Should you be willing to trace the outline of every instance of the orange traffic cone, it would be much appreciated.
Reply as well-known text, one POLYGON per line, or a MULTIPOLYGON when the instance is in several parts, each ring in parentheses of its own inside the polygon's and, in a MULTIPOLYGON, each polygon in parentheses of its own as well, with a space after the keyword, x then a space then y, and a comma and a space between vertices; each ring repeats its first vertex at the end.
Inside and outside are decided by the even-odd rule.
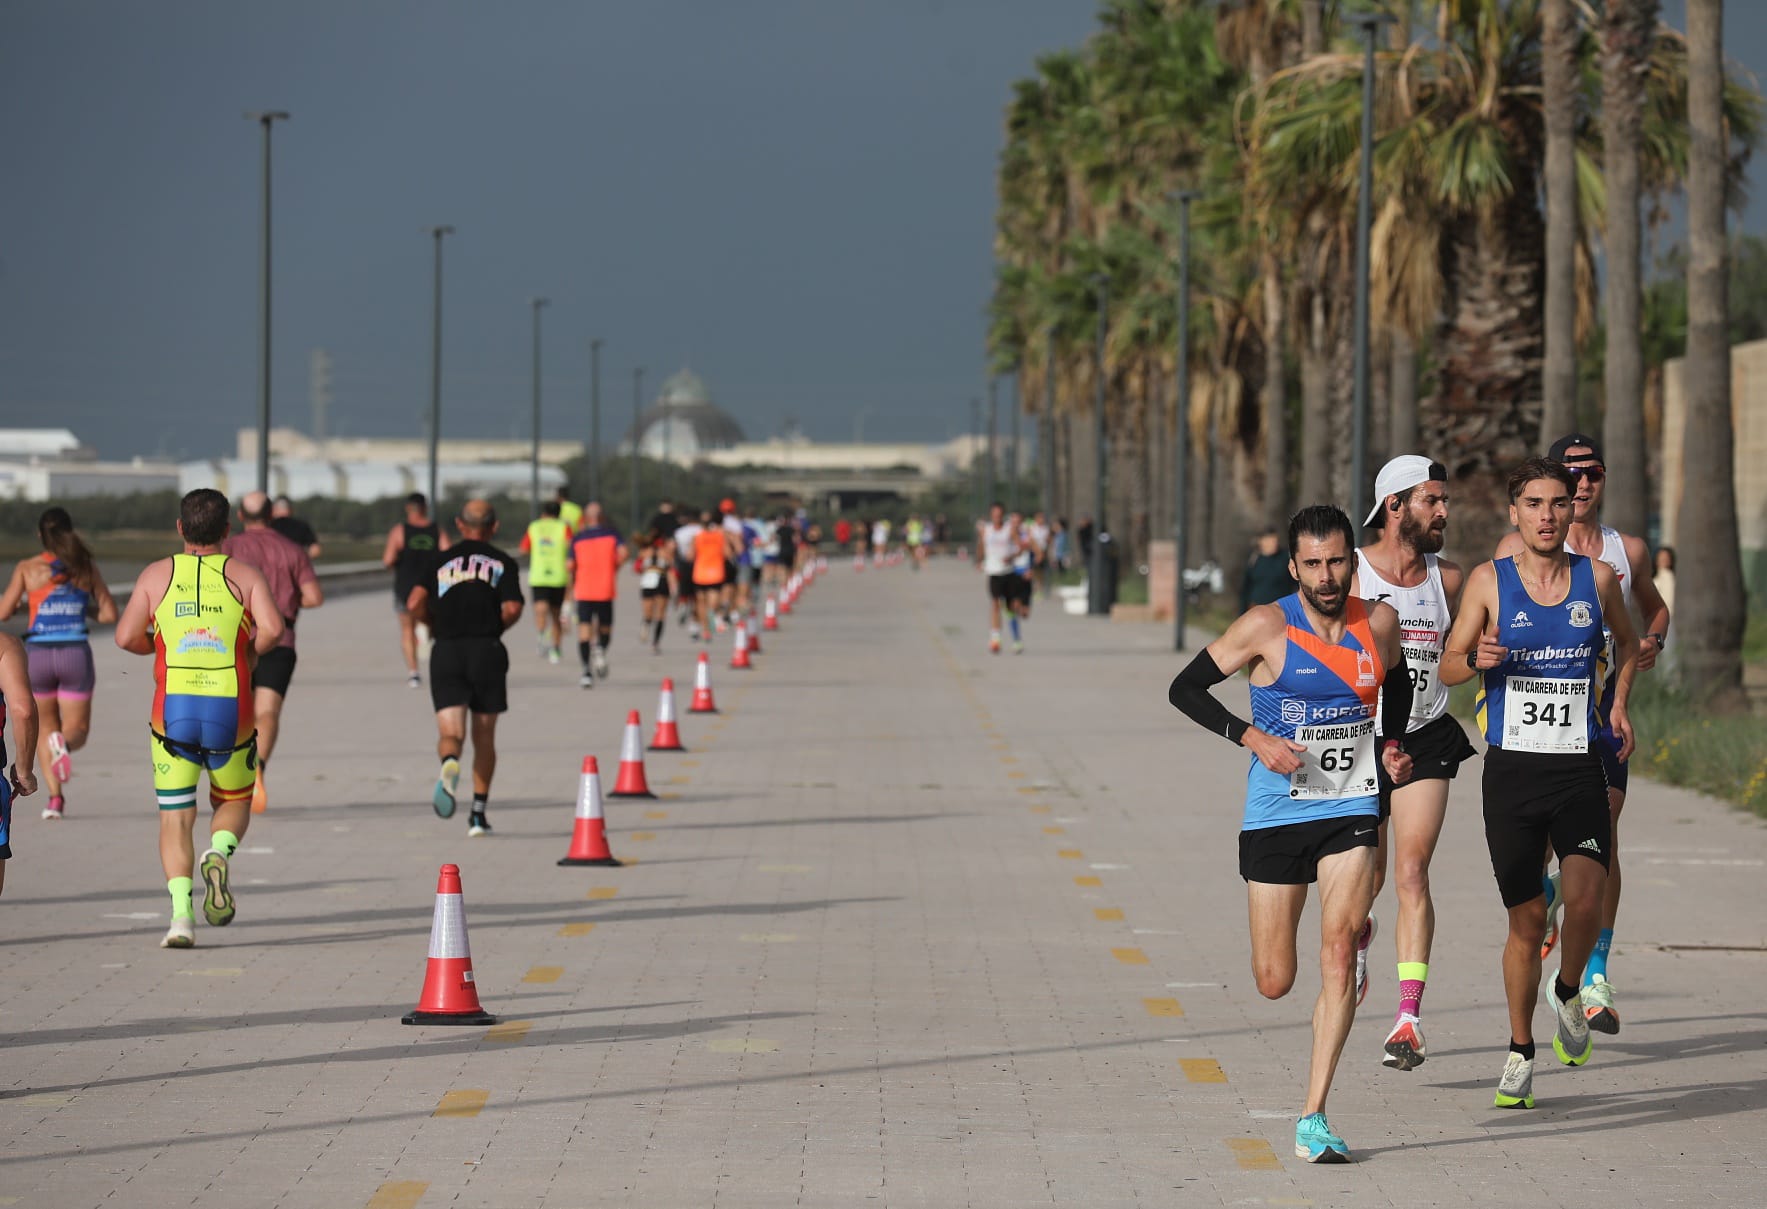
POLYGON ((774 596, 770 595, 765 599, 762 629, 769 631, 776 631, 779 627, 777 617, 777 605, 774 596))
POLYGON ((746 620, 747 638, 747 650, 752 655, 762 654, 759 623, 752 610, 746 620))
POLYGON ((711 682, 708 657, 706 653, 702 652, 698 656, 694 692, 690 705, 689 713, 710 713, 714 714, 719 712, 715 704, 711 682))
POLYGON ((482 1009, 476 992, 458 866, 449 863, 440 869, 425 980, 417 1007, 401 1019, 407 1025, 492 1025, 498 1019, 482 1009))
POLYGON ((609 796, 625 798, 656 798, 655 794, 649 789, 644 768, 640 716, 636 709, 629 712, 622 741, 621 759, 614 788, 609 796))
POLYGON ((674 686, 671 678, 665 678, 662 682, 656 728, 648 750, 655 751, 687 751, 679 736, 674 703, 674 686))
POLYGON ((593 755, 584 757, 572 840, 566 856, 556 863, 561 866, 620 866, 621 862, 612 855, 606 836, 597 759, 593 755))
POLYGON ((750 660, 746 621, 739 616, 734 629, 733 644, 733 654, 729 667, 738 670, 747 670, 753 668, 750 660))

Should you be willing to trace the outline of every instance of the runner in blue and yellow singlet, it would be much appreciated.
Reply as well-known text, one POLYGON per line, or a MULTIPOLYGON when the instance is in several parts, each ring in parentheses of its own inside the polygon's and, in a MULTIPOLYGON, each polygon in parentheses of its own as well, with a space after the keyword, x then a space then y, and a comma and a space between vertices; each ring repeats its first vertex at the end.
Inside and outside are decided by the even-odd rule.
POLYGON ((154 658, 155 688, 149 723, 155 789, 160 811, 160 855, 173 905, 172 923, 160 946, 186 949, 194 944, 192 897, 197 783, 207 770, 213 813, 209 846, 200 863, 205 886, 204 916, 212 926, 224 926, 234 918, 228 864, 247 828, 256 769, 251 671, 257 656, 275 647, 285 627, 267 582, 259 570, 219 552, 229 529, 229 503, 219 491, 199 488, 182 498, 178 526, 185 551, 149 565, 138 579, 114 634, 119 648, 154 658))
MULTIPOLYGON (((1361 600, 1349 593, 1356 557, 1350 520, 1335 506, 1311 506, 1295 514, 1289 528, 1289 573, 1298 583, 1298 593, 1248 610, 1188 665, 1171 686, 1170 701, 1196 723, 1252 751, 1240 841, 1240 873, 1248 885, 1253 968, 1259 991, 1273 1000, 1289 993, 1297 973, 1296 934, 1311 882, 1320 884, 1322 984, 1313 1015, 1313 1046, 1305 1101, 1296 1128, 1296 1155, 1310 1162, 1349 1162, 1350 1151, 1325 1120, 1324 1108, 1338 1060, 1355 1015, 1355 946, 1372 901, 1379 811, 1375 727, 1377 700, 1384 735, 1404 735, 1412 695, 1397 615, 1389 605, 1361 600), (1242 668, 1248 669, 1253 720, 1250 724, 1231 714, 1208 690, 1242 668)), ((1378 760, 1397 785, 1409 779, 1412 763, 1397 738, 1381 743, 1378 760)))

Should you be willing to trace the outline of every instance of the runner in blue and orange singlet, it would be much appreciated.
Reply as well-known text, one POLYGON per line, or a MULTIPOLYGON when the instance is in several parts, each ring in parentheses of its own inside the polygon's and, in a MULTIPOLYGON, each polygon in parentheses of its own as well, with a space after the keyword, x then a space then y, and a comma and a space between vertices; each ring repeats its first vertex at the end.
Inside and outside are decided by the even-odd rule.
MULTIPOLYGON (((1295 1154, 1310 1162, 1348 1162, 1351 1152, 1326 1121, 1324 1105, 1356 1010, 1354 969, 1357 938, 1372 902, 1379 811, 1375 728, 1377 701, 1384 735, 1404 735, 1412 695, 1397 613, 1388 605, 1356 599, 1350 591, 1356 556, 1350 520, 1335 506, 1312 506, 1295 514, 1289 526, 1289 574, 1298 582, 1298 593, 1248 610, 1186 668, 1171 685, 1171 702, 1195 722, 1252 751, 1240 841, 1240 874, 1248 885, 1253 968, 1259 991, 1271 999, 1287 995, 1297 975, 1296 934, 1311 882, 1319 882, 1321 907, 1321 988, 1313 1015, 1313 1046, 1305 1101, 1296 1128, 1295 1154), (1253 721, 1249 724, 1230 713, 1208 690, 1242 668, 1248 670, 1253 721)), ((1398 738, 1381 742, 1378 761, 1397 785, 1409 779, 1412 764, 1398 738)))

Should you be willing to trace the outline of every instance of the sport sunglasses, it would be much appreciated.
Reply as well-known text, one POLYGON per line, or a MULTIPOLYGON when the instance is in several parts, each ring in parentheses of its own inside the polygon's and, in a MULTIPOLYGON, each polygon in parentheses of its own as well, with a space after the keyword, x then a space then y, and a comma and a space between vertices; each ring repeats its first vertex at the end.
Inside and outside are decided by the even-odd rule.
POLYGON ((1603 482, 1606 476, 1604 467, 1596 466, 1571 466, 1566 468, 1574 478, 1579 477, 1587 478, 1591 483, 1598 483, 1603 482))

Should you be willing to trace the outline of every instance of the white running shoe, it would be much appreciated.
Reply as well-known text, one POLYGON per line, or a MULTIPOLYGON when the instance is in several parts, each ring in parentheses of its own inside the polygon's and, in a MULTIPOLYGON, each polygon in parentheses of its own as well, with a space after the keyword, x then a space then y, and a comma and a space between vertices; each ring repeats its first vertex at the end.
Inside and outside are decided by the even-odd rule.
POLYGON ((1378 924, 1376 918, 1371 914, 1366 921, 1357 943, 1355 963, 1355 1005, 1360 1006, 1366 997, 1369 985, 1368 964, 1368 952, 1373 938, 1377 932, 1378 924))
POLYGON ((1419 1018, 1415 1014, 1401 1013, 1384 1041, 1383 1067, 1410 1072, 1426 1060, 1425 1043, 1419 1018))
POLYGON ((1536 1105, 1531 1088, 1533 1061, 1512 1050, 1508 1052, 1505 1066, 1495 1095, 1494 1106, 1500 1108, 1532 1109, 1536 1105))
POLYGON ((1588 1019, 1585 1015, 1580 995, 1573 995, 1569 1000, 1561 1001, 1557 995, 1556 988, 1560 971, 1551 976, 1547 989, 1548 999, 1558 1019, 1553 1042, 1554 1052, 1564 1065, 1579 1066, 1587 1062, 1592 1053, 1593 1043, 1588 1019))
POLYGON ((194 922, 192 917, 174 917, 170 926, 160 943, 161 948, 186 949, 194 947, 194 922))
POLYGON ((1620 1027, 1620 1021, 1614 1005, 1613 986, 1602 973, 1592 975, 1590 982, 1581 988, 1579 997, 1590 1028, 1607 1034, 1618 1034, 1620 1027))

